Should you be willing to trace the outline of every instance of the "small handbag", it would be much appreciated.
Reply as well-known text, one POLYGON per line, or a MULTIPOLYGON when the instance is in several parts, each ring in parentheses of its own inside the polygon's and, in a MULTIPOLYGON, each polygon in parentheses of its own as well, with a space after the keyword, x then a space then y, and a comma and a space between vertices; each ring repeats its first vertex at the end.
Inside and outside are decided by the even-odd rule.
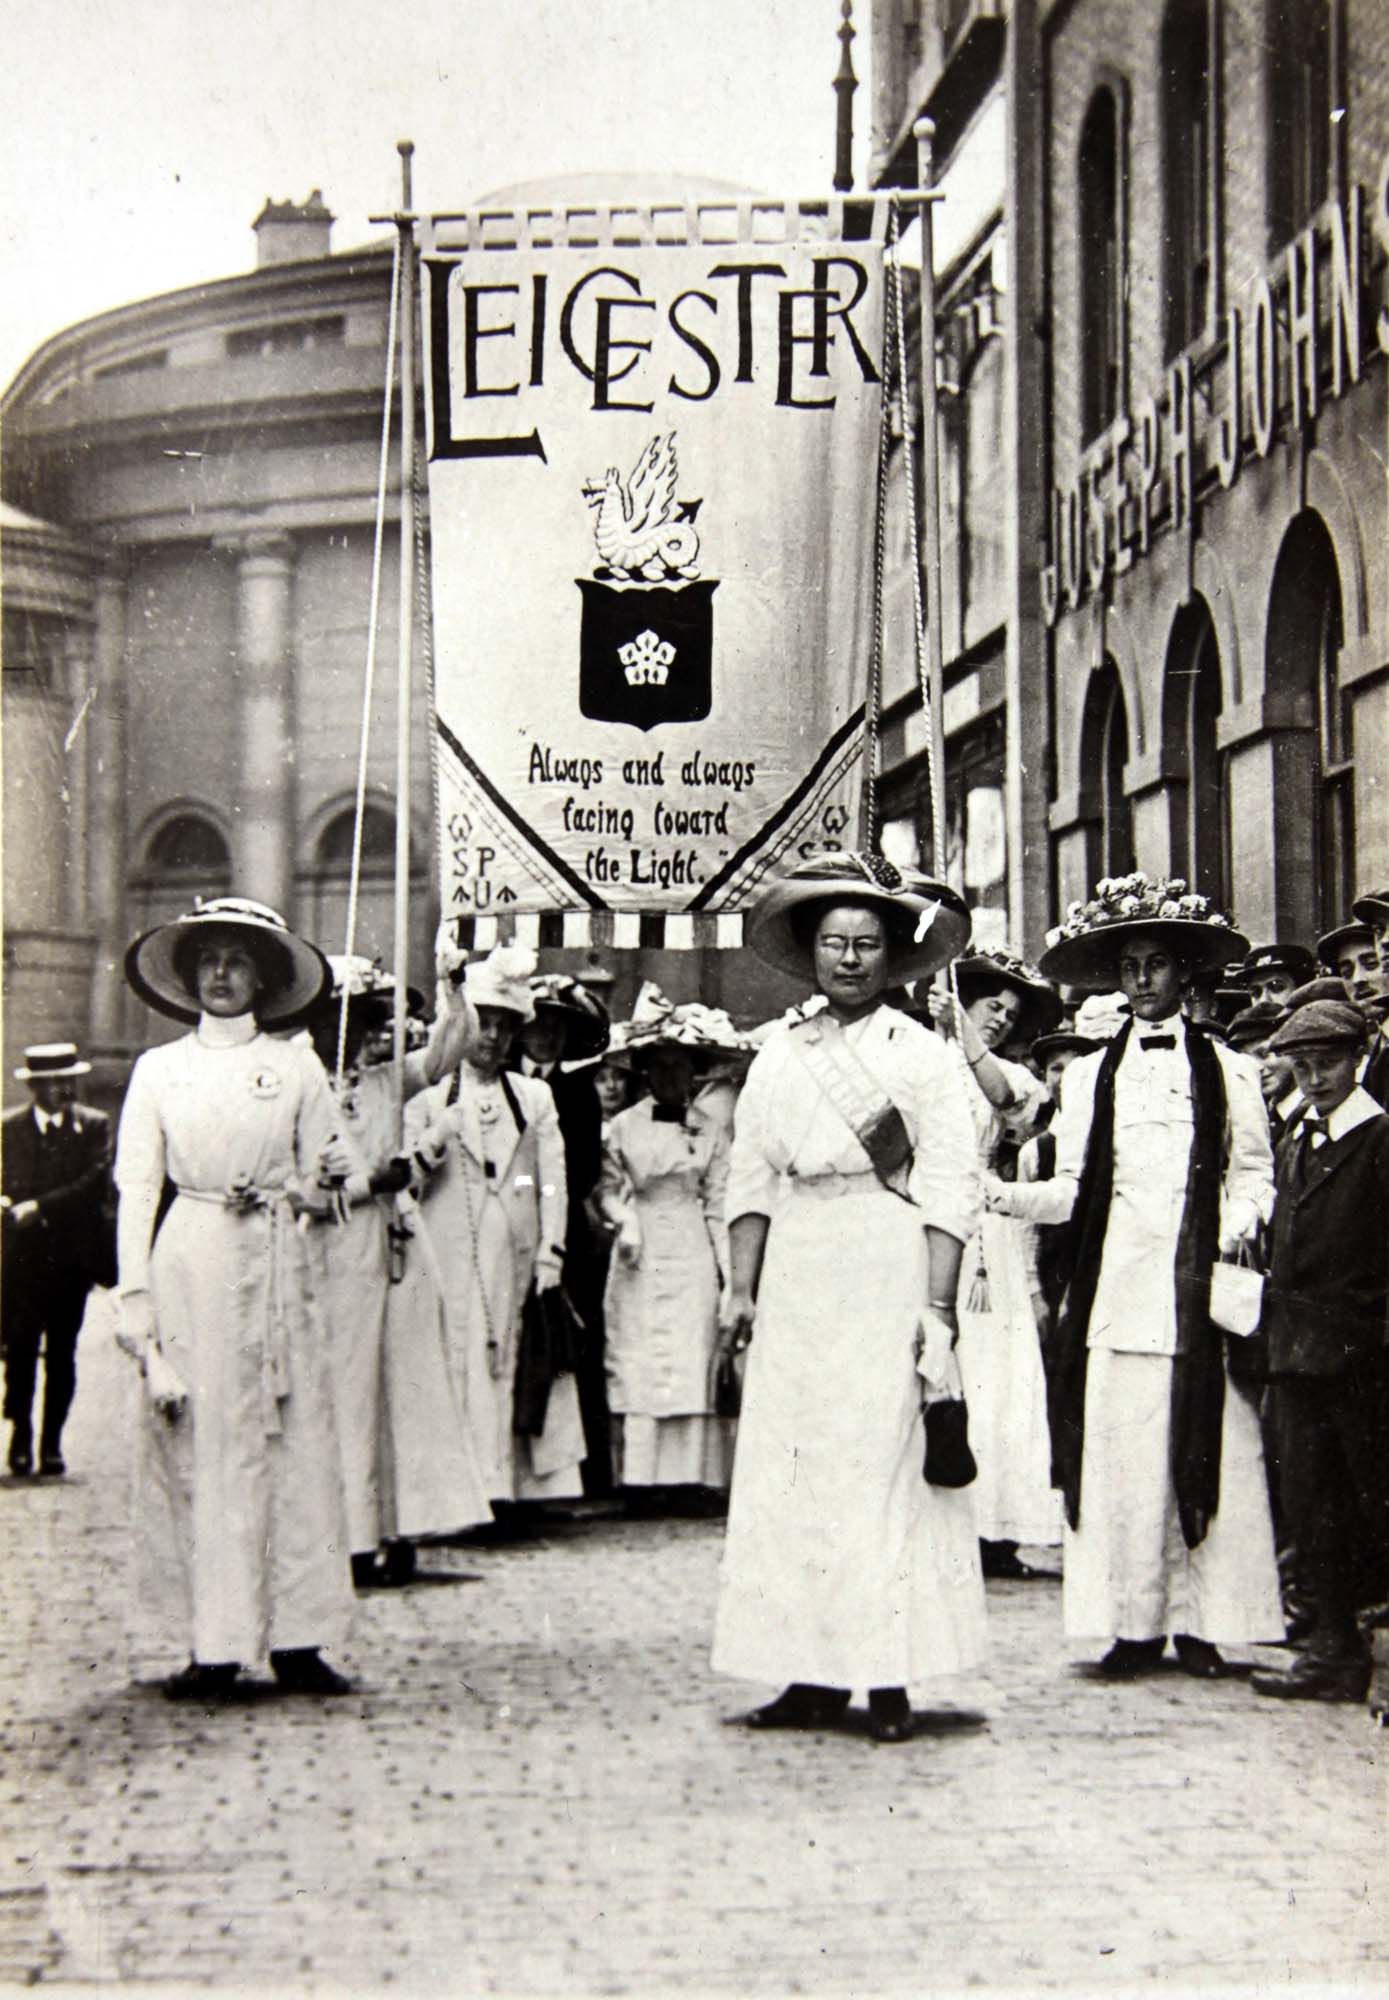
POLYGON ((742 1401, 743 1354, 734 1352, 731 1348, 721 1348, 716 1355, 712 1388, 713 1413, 719 1418, 735 1418, 740 1416, 742 1401))
POLYGON ((949 1397, 926 1402, 923 1406, 925 1437, 923 1476, 927 1484, 948 1489, 959 1489, 969 1486, 977 1478, 977 1465, 969 1443, 967 1406, 963 1397, 949 1397))
POLYGON ((1246 1246, 1241 1246, 1235 1261, 1217 1261, 1212 1268, 1209 1305, 1209 1315, 1212 1322, 1223 1330, 1241 1338, 1252 1336, 1258 1331, 1262 1316, 1264 1275, 1253 1267, 1252 1258, 1246 1246))

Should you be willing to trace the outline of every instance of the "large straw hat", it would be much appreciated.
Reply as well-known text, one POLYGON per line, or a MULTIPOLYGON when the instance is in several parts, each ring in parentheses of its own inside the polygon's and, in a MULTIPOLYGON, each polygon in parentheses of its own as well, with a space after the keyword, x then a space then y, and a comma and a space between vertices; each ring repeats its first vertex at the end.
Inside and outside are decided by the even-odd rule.
POLYGON ((1139 935, 1160 940, 1194 973, 1217 971, 1249 949, 1249 942, 1205 896, 1190 891, 1182 878, 1151 878, 1137 871, 1125 877, 1101 880, 1089 903, 1072 903, 1062 924, 1049 931, 1039 970, 1047 977, 1062 984, 1108 989, 1118 984, 1118 963, 1124 946, 1139 935))
POLYGON ((967 1006, 983 992, 1001 986, 1018 995, 1023 1004, 1014 1033, 1024 1040, 1054 1028, 1062 1013, 1061 996, 1039 970, 1011 952, 1001 949, 980 949, 969 953, 955 963, 955 976, 962 1004, 967 1006))
POLYGON ((607 1006, 578 980, 565 972, 533 975, 530 984, 535 1009, 551 1009, 563 1015, 567 1031, 565 1060, 588 1060, 600 1055, 608 1045, 610 1024, 607 1006))
MULTIPOLYGON (((340 1006, 345 990, 350 1009, 374 1017, 390 1017, 395 1007, 396 983, 394 975, 383 968, 379 959, 362 955, 328 954, 328 961, 332 975, 332 985, 322 1004, 335 1010, 340 1006)), ((424 1006, 424 994, 414 986, 406 986, 406 1012, 421 1013, 424 1006)))
POLYGON ((81 1077, 90 1073, 92 1066, 90 1062, 79 1058, 77 1045, 65 1042, 45 1045, 31 1045, 24 1050, 24 1063, 14 1069, 13 1074, 17 1080, 28 1082, 81 1077))
POLYGON ((197 901, 191 913, 142 934, 127 950, 124 965, 126 979, 138 996, 159 1014, 194 1024, 202 1016, 193 982, 193 966, 201 938, 216 930, 233 930, 259 967, 263 985, 254 1009, 261 1027, 280 1029, 300 1022, 330 988, 332 974, 327 960, 316 947, 290 931, 283 918, 268 906, 242 898, 228 896, 197 901))
POLYGON ((896 947, 890 975, 896 984, 926 977, 958 957, 970 940, 971 920, 965 900, 953 889, 910 868, 900 868, 876 855, 839 850, 821 853, 769 883, 748 916, 747 943, 763 961, 802 979, 812 976, 812 955, 807 926, 815 910, 850 902, 874 908, 883 916, 896 947))

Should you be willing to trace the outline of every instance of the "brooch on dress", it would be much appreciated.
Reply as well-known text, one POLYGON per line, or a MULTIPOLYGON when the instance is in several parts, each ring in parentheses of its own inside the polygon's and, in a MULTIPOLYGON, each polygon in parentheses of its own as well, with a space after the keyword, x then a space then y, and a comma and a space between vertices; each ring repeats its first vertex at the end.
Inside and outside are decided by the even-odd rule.
POLYGON ((250 1080, 250 1092, 254 1097, 262 1099, 272 1099, 280 1095, 283 1087, 281 1075, 274 1070, 264 1069, 255 1073, 250 1080))

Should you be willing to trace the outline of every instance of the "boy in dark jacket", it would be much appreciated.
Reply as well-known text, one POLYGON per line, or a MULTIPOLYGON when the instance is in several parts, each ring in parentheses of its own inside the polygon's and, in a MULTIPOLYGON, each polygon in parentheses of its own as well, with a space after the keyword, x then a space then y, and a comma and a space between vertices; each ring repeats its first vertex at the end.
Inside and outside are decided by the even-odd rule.
POLYGON ((1279 1148, 1264 1321, 1283 1510, 1299 1552, 1314 1607, 1314 1625, 1303 1656, 1287 1671, 1257 1673, 1252 1683, 1261 1695, 1314 1700, 1365 1700, 1371 1676, 1367 1646, 1356 1625, 1358 1582, 1389 1575, 1389 1247, 1384 1221, 1389 1208, 1389 1118, 1356 1080, 1368 1032, 1363 1014, 1350 1004, 1329 999, 1303 1006, 1269 1039, 1270 1050, 1288 1057, 1309 1112, 1279 1148))

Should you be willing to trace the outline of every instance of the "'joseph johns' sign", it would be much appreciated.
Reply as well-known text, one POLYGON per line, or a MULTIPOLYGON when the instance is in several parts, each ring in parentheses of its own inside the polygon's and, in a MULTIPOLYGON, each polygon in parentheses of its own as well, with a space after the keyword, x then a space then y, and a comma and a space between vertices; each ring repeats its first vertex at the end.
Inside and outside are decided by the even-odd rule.
POLYGON ((871 624, 874 477, 882 399, 883 287, 881 243, 844 232, 845 209, 743 203, 438 217, 427 229, 423 263, 444 910, 463 919, 540 911, 737 914, 767 871, 852 836, 858 807, 860 733, 871 624))

